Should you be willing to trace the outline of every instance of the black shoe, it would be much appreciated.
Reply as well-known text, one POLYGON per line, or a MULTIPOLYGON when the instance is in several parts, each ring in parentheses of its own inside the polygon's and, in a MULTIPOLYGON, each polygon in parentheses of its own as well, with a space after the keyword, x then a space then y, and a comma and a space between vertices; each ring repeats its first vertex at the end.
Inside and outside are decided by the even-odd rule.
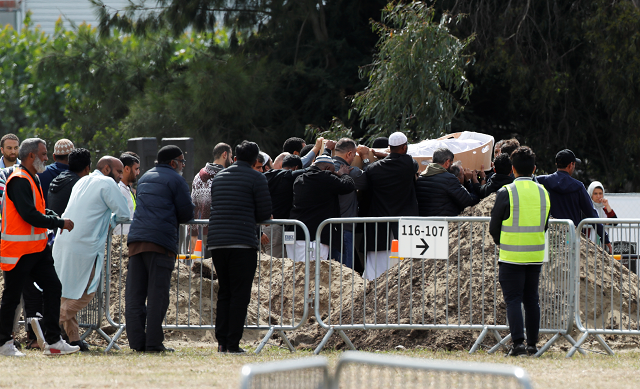
POLYGON ((239 347, 235 348, 228 348, 227 351, 228 353, 233 354, 246 354, 246 351, 243 349, 239 347))
POLYGON ((535 355, 538 351, 537 347, 534 345, 527 345, 526 348, 527 353, 530 357, 531 356, 535 355))
POLYGON ((228 351, 226 346, 220 345, 218 347, 218 352, 221 353, 227 353, 228 351))
POLYGON ((85 341, 81 340, 77 341, 73 341, 68 343, 72 346, 79 346, 80 348, 79 352, 85 352, 89 351, 89 347, 87 343, 85 341))
POLYGON ((22 348, 22 347, 21 343, 14 339, 14 347, 15 345, 16 349, 21 350, 22 348))
POLYGON ((520 343, 522 344, 512 345, 512 346, 506 356, 518 357, 527 356, 527 350, 524 344, 520 343))
POLYGON ((145 352, 152 353, 156 353, 173 352, 176 350, 172 348, 168 348, 163 345, 160 346, 156 347, 147 347, 145 350, 145 352))

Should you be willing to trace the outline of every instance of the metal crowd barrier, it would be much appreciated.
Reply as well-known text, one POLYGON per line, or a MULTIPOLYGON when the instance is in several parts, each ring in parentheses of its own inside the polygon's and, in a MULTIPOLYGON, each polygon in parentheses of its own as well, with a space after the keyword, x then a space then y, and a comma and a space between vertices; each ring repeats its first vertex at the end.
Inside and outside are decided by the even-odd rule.
POLYGON ((575 320, 577 328, 584 334, 566 355, 570 358, 588 338, 593 336, 609 355, 614 355, 613 351, 604 340, 602 335, 640 336, 640 297, 638 291, 640 287, 638 276, 638 254, 637 249, 640 242, 640 219, 583 219, 577 229, 582 237, 576 241, 576 260, 581 270, 576 274, 575 283, 578 289, 575 295, 576 303, 575 320), (604 241, 597 233, 595 224, 601 224, 610 237, 614 256, 610 255, 604 241))
POLYGON ((284 389, 288 388, 295 389, 329 389, 330 379, 327 359, 323 357, 313 357, 309 358, 255 364, 249 364, 242 366, 240 389, 284 389))
POLYGON ((516 388, 533 389, 527 371, 516 366, 477 363, 465 363, 392 356, 350 351, 340 355, 333 378, 329 375, 327 359, 321 357, 246 365, 242 367, 240 389, 262 389, 311 388, 329 389, 366 388, 370 389, 381 388, 443 388, 447 387, 464 388, 516 388))
MULTIPOLYGON (((285 335, 284 331, 293 331, 305 323, 309 315, 309 282, 310 274, 309 265, 310 257, 308 228, 298 220, 269 220, 260 224, 270 227, 271 243, 274 238, 273 234, 286 226, 294 233, 300 229, 304 232, 305 240, 301 243, 302 248, 293 259, 298 261, 283 260, 272 255, 261 254, 263 259, 266 255, 269 263, 265 266, 264 259, 259 261, 254 281, 254 294, 251 299, 245 324, 245 330, 263 330, 267 333, 256 350, 258 354, 276 331, 291 351, 295 351, 294 347, 285 335), (289 278, 288 284, 284 278, 290 273, 297 275, 289 278)), ((184 257, 176 267, 172 276, 172 290, 177 297, 169 309, 162 328, 166 330, 199 330, 203 331, 215 330, 215 321, 214 312, 217 299, 212 297, 216 291, 213 280, 205 281, 205 273, 210 272, 210 279, 215 271, 211 258, 195 258, 189 253, 196 239, 189 239, 190 231, 197 231, 197 236, 203 239, 206 235, 203 230, 208 224, 208 220, 195 220, 190 222, 187 229, 181 228, 180 248, 187 252, 178 254, 184 257)), ((105 313, 108 323, 117 329, 106 351, 110 350, 126 328, 125 317, 125 270, 124 250, 122 246, 112 255, 112 246, 113 236, 109 236, 108 249, 105 267, 110 270, 110 277, 105 287, 106 299, 111 303, 105 305, 105 313)), ((203 243, 203 253, 209 252, 203 243)))
MULTIPOLYGON (((389 258, 385 251, 391 251, 392 225, 401 221, 400 217, 380 218, 341 218, 327 219, 319 225, 315 239, 320 242, 322 230, 327 227, 336 232, 339 242, 332 235, 329 247, 339 246, 340 258, 350 249, 354 259, 350 268, 340 267, 338 276, 333 278, 331 266, 328 274, 323 274, 320 266, 316 266, 315 289, 315 315, 319 325, 328 331, 314 352, 319 353, 335 331, 342 337, 349 349, 355 349, 345 330, 397 329, 412 330, 455 330, 478 331, 480 334, 470 352, 475 352, 489 333, 499 342, 488 352, 494 352, 508 341, 509 337, 503 339, 498 332, 509 330, 501 291, 498 287, 497 249, 488 231, 489 217, 445 217, 411 218, 423 222, 447 222, 449 231, 448 244, 451 249, 446 259, 401 259, 389 258), (366 280, 363 286, 356 283, 352 276, 348 282, 343 281, 354 268, 360 247, 376 247, 368 256, 378 256, 378 262, 365 263, 365 275, 369 274, 366 266, 380 266, 374 279, 366 280), (343 236, 347 224, 354 233, 354 246, 345 248, 343 236), (358 244, 358 231, 362 232, 362 246, 358 244), (380 231, 385 241, 377 242, 380 231), (375 240, 373 246, 367 245, 371 239, 375 240)), ((576 272, 573 257, 575 231, 571 221, 553 220, 550 224, 548 261, 544 264, 540 279, 541 334, 552 334, 551 339, 539 350, 538 357, 561 337, 575 345, 569 333, 573 326, 574 308, 574 290, 572 281, 576 272)), ((316 258, 320 258, 321 246, 316 244, 316 258)))

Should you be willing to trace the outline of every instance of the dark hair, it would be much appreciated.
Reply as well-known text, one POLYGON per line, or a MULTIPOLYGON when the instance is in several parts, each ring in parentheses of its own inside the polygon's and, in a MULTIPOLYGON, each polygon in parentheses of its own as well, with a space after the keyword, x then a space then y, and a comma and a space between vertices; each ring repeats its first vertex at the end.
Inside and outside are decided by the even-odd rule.
POLYGON ((525 146, 521 146, 516 149, 511 155, 511 162, 513 167, 520 176, 530 176, 533 174, 535 166, 535 154, 529 147, 525 146))
POLYGON ((220 142, 213 149, 213 159, 214 161, 222 156, 223 153, 226 152, 229 154, 233 153, 231 148, 228 144, 220 142))
POLYGON ((264 165, 265 161, 264 155, 262 153, 258 153, 258 155, 256 159, 261 165, 264 165))
POLYGON ((288 139, 284 142, 283 148, 283 152, 288 152, 292 154, 296 152, 300 153, 302 149, 306 142, 302 139, 297 137, 292 137, 288 139))
POLYGON ((335 150, 336 152, 345 153, 353 150, 357 148, 356 142, 349 138, 342 138, 337 142, 335 146, 335 150))
POLYGON ((140 159, 133 155, 128 153, 123 153, 119 158, 119 159, 123 164, 124 167, 133 167, 133 165, 137 163, 139 164, 140 163, 140 159))
POLYGON ((389 147, 388 140, 388 138, 384 137, 377 137, 373 142, 371 147, 374 148, 385 148, 389 147))
POLYGON ((501 152, 501 153, 505 153, 510 156, 519 146, 520 148, 520 144, 518 140, 514 138, 511 139, 505 140, 504 140, 500 148, 501 152))
POLYGON ((304 157, 306 155, 313 149, 314 145, 310 144, 302 148, 300 152, 300 157, 304 157))
POLYGON ((498 174, 508 175, 511 171, 512 165, 509 155, 505 153, 501 153, 495 158, 494 163, 495 172, 498 174))
POLYGON ((90 166, 91 162, 91 156, 90 151, 84 148, 76 148, 72 150, 68 157, 69 159, 69 170, 75 173, 78 173, 82 171, 88 166, 90 166))
POLYGON ((283 168, 289 168, 302 169, 303 167, 302 161, 300 157, 297 155, 288 155, 283 158, 282 167, 283 168))
POLYGON ((432 159, 432 162, 435 163, 442 165, 448 160, 449 160, 453 161, 454 157, 454 154, 447 148, 439 148, 434 151, 432 159))
POLYGON ((448 172, 452 174, 453 174, 457 179, 459 175, 461 170, 459 166, 453 164, 449 167, 448 172))
POLYGON ((245 140, 238 144, 235 148, 235 155, 237 160, 246 162, 252 165, 255 163, 258 158, 259 152, 260 150, 258 145, 254 142, 245 140))
POLYGON ((15 134, 9 133, 5 135, 0 139, 0 147, 4 147, 4 144, 5 140, 14 140, 18 142, 19 144, 19 139, 15 134))

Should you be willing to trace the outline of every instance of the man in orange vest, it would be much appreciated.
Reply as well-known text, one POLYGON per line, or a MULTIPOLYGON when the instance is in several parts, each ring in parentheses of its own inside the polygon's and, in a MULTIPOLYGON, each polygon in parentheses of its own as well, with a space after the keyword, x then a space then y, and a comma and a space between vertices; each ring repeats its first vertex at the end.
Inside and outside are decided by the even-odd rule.
POLYGON ((21 357, 25 355, 15 348, 12 335, 14 316, 15 311, 20 302, 21 293, 26 283, 35 281, 43 290, 44 310, 44 318, 41 320, 45 338, 44 355, 63 355, 79 351, 79 346, 71 346, 62 339, 59 324, 59 316, 61 293, 61 284, 55 270, 50 246, 47 243, 47 229, 59 228, 71 231, 74 225, 71 220, 60 218, 52 212, 45 209, 45 203, 39 179, 36 174, 44 171, 47 159, 47 150, 45 142, 37 137, 22 141, 19 152, 20 164, 8 179, 6 185, 6 193, 2 206, 2 220, 0 240, 0 269, 4 271, 5 284, 0 307, 0 355, 21 357))

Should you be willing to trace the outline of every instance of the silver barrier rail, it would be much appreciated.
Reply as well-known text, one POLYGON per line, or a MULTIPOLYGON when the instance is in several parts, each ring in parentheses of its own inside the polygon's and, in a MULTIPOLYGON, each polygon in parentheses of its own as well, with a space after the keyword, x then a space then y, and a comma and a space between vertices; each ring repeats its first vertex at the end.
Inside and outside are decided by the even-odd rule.
POLYGON ((638 255, 637 248, 640 243, 640 219, 583 219, 576 230, 580 233, 580 238, 576 240, 576 260, 579 270, 575 277, 576 291, 575 295, 576 303, 575 320, 577 328, 583 334, 576 344, 570 350, 566 357, 571 357, 589 337, 593 336, 608 354, 613 355, 613 351, 601 335, 640 336, 640 281, 638 277, 638 255), (609 252, 607 247, 594 226, 601 224, 612 241, 613 257, 609 252))
MULTIPOLYGON (((337 268, 316 263, 315 292, 315 314, 319 325, 328 331, 314 352, 318 354, 336 331, 351 350, 356 349, 344 330, 394 329, 417 330, 464 330, 481 332, 470 352, 475 352, 489 333, 499 342, 488 352, 494 352, 508 341, 510 337, 502 338, 498 331, 509 331, 498 281, 498 251, 488 231, 489 217, 450 217, 408 218, 419 223, 444 223, 448 226, 449 234, 444 241, 449 251, 442 259, 397 259, 390 255, 392 234, 404 234, 409 232, 393 225, 406 218, 388 217, 384 218, 337 218, 324 220, 318 228, 315 239, 319 243, 324 227, 333 231, 326 246, 315 244, 316 258, 327 258, 326 252, 337 242, 338 250, 331 258, 342 257, 350 250, 353 260, 349 267, 341 266, 337 268), (363 281, 353 274, 357 257, 366 257, 363 281), (345 245, 345 225, 358 234, 362 229, 362 238, 356 237, 352 246, 345 245), (359 253, 360 242, 369 252, 359 253)), ((548 261, 544 264, 540 279, 541 334, 552 334, 551 338, 538 352, 538 357, 561 337, 575 345, 569 333, 573 325, 574 303, 572 280, 575 269, 573 258, 575 231, 571 221, 553 220, 550 224, 548 261)), ((426 251, 427 242, 423 240, 417 247, 426 251)), ((441 229, 430 231, 442 234, 441 229)))
MULTIPOLYGON (((251 298, 244 329, 268 331, 255 351, 260 352, 272 336, 277 333, 291 351, 296 351, 284 332, 295 330, 305 323, 309 315, 309 281, 310 277, 309 260, 311 254, 309 248, 309 232, 304 224, 296 220, 269 220, 259 224, 270 227, 270 242, 274 241, 274 235, 286 228, 291 230, 289 234, 301 231, 305 237, 298 246, 299 250, 285 257, 293 260, 279 258, 272 255, 261 254, 256 271, 251 298)), ((215 310, 217 287, 214 277, 215 271, 210 255, 203 259, 191 253, 197 241, 196 237, 206 238, 205 229, 208 225, 208 220, 193 220, 186 229, 181 226, 179 247, 187 253, 179 253, 179 261, 172 275, 172 299, 163 326, 164 330, 215 330, 215 310)), ((125 329, 126 325, 124 317, 125 267, 128 260, 122 243, 113 251, 113 240, 124 241, 122 236, 116 238, 109 236, 110 245, 105 265, 110 275, 106 288, 109 303, 105 309, 108 324, 118 329, 106 350, 110 350, 125 329)), ((207 253, 206 244, 202 243, 202 253, 207 253)))
POLYGON ((332 389, 363 388, 373 389, 380 388, 400 388, 404 389, 415 388, 488 388, 494 389, 505 388, 514 388, 533 389, 530 379, 525 369, 513 366, 494 364, 432 360, 347 351, 340 358, 337 364, 332 389))
POLYGON ((329 389, 330 379, 327 359, 323 357, 313 357, 309 358, 255 364, 249 364, 242 366, 240 389, 284 389, 288 388, 295 389, 329 389))

